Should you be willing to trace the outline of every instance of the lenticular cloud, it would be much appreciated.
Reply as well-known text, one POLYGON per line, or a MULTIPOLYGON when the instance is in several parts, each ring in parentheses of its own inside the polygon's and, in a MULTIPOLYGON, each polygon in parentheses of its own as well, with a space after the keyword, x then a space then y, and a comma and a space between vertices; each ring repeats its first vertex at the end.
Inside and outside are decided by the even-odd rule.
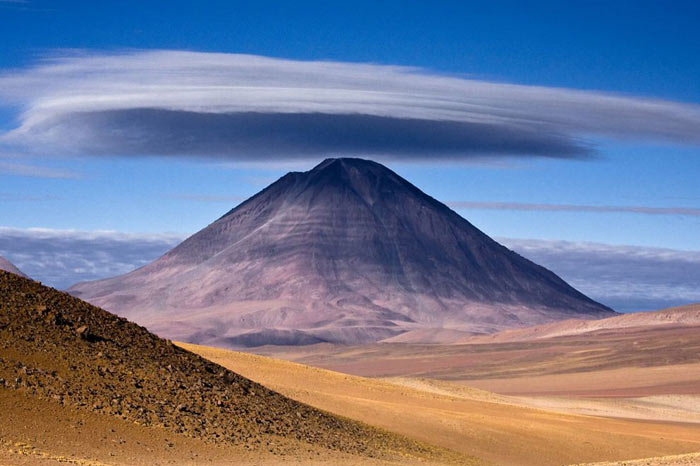
POLYGON ((347 154, 410 159, 454 159, 495 156, 582 158, 594 153, 593 141, 604 139, 650 140, 684 144, 700 144, 700 106, 667 101, 567 89, 517 85, 438 75, 417 68, 321 61, 296 61, 246 55, 168 51, 133 51, 115 54, 80 53, 51 58, 33 67, 0 75, 0 98, 22 109, 16 127, 0 136, 0 143, 32 152, 49 150, 81 155, 170 155, 219 157, 237 160, 306 158, 347 154))

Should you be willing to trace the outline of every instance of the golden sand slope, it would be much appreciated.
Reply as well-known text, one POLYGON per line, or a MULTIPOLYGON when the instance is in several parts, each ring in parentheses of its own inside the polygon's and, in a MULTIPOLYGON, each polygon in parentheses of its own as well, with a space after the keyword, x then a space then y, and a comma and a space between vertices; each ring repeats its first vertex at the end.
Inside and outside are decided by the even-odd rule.
POLYGON ((513 402, 527 406, 560 412, 619 418, 689 423, 700 423, 700 396, 692 395, 661 395, 655 396, 632 398, 613 397, 597 398, 565 397, 512 397, 513 402))
POLYGON ((634 460, 615 462, 593 463, 577 465, 575 466, 695 466, 700 465, 700 453, 696 454, 676 455, 660 457, 646 458, 634 460))
POLYGON ((194 345, 181 345, 186 348, 290 397, 329 411, 356 419, 433 444, 444 447, 497 464, 520 465, 556 465, 585 462, 608 461, 700 451, 700 425, 624 420, 557 413, 520 406, 506 397, 443 382, 369 379, 254 355, 194 345))
POLYGON ((161 465, 196 466, 200 465, 223 466, 239 465, 244 466, 324 466, 328 465, 349 466, 360 464, 372 466, 396 466, 406 464, 420 466, 436 465, 444 462, 433 462, 405 457, 391 461, 372 458, 362 458, 296 442, 289 442, 287 451, 275 454, 265 451, 257 451, 175 434, 162 428, 136 425, 129 421, 66 406, 62 406, 47 400, 42 400, 14 390, 0 390, 0 466, 62 466, 69 465, 92 466, 148 466, 161 465))
MULTIPOLYGON (((327 413, 283 396, 154 335, 143 328, 66 294, 13 274, 0 271, 0 417, 3 463, 28 458, 33 462, 71 461, 78 464, 108 453, 117 454, 127 440, 112 444, 109 423, 124 423, 125 436, 139 442, 151 435, 167 437, 172 448, 189 438, 201 450, 207 443, 219 450, 226 464, 239 462, 241 450, 251 450, 268 464, 283 455, 315 450, 328 461, 354 457, 354 463, 373 458, 405 462, 407 456, 414 460, 457 460, 454 455, 361 423, 327 413), (83 434, 69 442, 72 427, 83 434), (65 441, 71 457, 60 449, 65 441), (91 443, 95 448, 87 454, 91 443)), ((108 463, 127 464, 154 464, 153 459, 138 446, 138 454, 108 463)), ((187 464, 187 450, 177 447, 177 464, 187 464)))
POLYGON ((487 390, 510 395, 577 396, 594 397, 642 397, 660 395, 700 395, 700 327, 655 325, 650 327, 625 328, 593 332, 583 335, 575 335, 521 342, 463 345, 378 344, 353 347, 326 344, 301 347, 267 347, 253 348, 256 353, 356 375, 374 377, 393 377, 400 376, 429 378, 460 382, 487 390))

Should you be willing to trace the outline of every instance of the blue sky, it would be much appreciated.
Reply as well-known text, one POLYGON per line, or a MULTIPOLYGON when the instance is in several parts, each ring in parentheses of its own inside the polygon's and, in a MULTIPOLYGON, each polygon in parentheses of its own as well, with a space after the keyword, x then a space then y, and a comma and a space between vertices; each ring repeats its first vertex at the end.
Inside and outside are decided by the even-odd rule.
MULTIPOLYGON (((200 123, 199 107, 169 95, 149 104, 127 99, 122 90, 144 82, 163 87, 171 78, 189 86, 220 72, 222 81, 209 81, 211 88, 258 69, 256 60, 238 56, 211 56, 202 53, 249 54, 278 59, 265 64, 277 74, 276 91, 264 97, 266 107, 251 107, 270 114, 254 131, 278 130, 280 89, 306 82, 297 75, 309 73, 314 102, 289 102, 293 112, 319 111, 315 104, 340 107, 338 119, 365 112, 334 97, 321 97, 329 79, 347 86, 356 78, 359 91, 372 92, 376 75, 382 88, 410 95, 400 104, 439 134, 453 135, 432 106, 422 105, 415 96, 429 90, 438 103, 463 96, 488 94, 488 104, 525 118, 526 130, 519 126, 472 126, 471 114, 451 149, 427 133, 415 139, 428 149, 398 142, 392 125, 406 116, 386 101, 379 104, 383 126, 364 121, 339 120, 342 126, 380 127, 382 161, 433 196, 448 203, 491 236, 700 251, 700 84, 700 31, 700 4, 696 2, 354 2, 160 2, 0 1, 0 79, 6 91, 0 91, 0 227, 184 235, 195 232, 290 169, 307 170, 326 155, 363 155, 370 141, 318 141, 306 157, 300 145, 259 146, 254 140, 238 147, 207 130, 194 134, 195 142, 186 152, 163 146, 163 142, 200 123), (49 104, 74 97, 77 89, 89 89, 88 97, 66 110, 55 111, 49 104), (122 144, 121 135, 136 131, 142 122, 144 130, 164 136, 122 144), (93 102, 101 97, 118 99, 114 107, 97 109, 93 102), (311 69, 318 60, 346 64, 350 67, 311 69), (49 129, 27 118, 26 114, 58 124, 49 129), (497 147, 499 139, 516 134, 508 149, 497 147), (397 65, 420 70, 390 70, 379 65, 397 65), (25 131, 4 140, 1 135, 18 129, 25 131), (75 117, 85 110, 93 112, 85 119, 75 117), (56 68, 61 66, 74 69, 69 75, 56 68), (475 147, 469 139, 484 137, 475 147), (123 70, 138 66, 131 76, 123 70)), ((246 108, 234 97, 225 97, 231 113, 246 108)), ((0 244, 0 254, 20 256, 9 246, 0 244)), ((312 134, 317 121, 302 128, 312 134)), ((255 74, 246 85, 267 77, 255 74)))

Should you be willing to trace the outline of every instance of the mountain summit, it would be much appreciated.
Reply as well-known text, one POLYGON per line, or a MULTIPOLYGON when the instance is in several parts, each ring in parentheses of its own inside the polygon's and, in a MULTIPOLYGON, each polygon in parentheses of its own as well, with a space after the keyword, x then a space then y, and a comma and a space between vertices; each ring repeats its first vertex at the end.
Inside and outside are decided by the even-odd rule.
POLYGON ((615 315, 611 310, 580 293, 551 272, 497 243, 447 206, 430 197, 383 165, 363 159, 327 159, 310 171, 289 173, 147 266, 116 278, 79 284, 70 289, 73 294, 144 325, 163 336, 191 342, 223 346, 274 344, 305 344, 319 342, 361 343, 397 338, 407 341, 431 341, 443 335, 488 332, 570 318, 600 318, 615 315))

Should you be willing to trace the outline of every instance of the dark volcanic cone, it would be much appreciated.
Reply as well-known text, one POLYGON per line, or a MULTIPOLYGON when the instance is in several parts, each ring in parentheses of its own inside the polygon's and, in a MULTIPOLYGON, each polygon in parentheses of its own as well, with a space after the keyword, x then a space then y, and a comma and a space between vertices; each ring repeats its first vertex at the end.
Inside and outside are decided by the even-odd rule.
POLYGON ((292 400, 161 339, 139 326, 71 296, 10 273, 0 271, 0 391, 15 390, 29 397, 37 397, 63 405, 123 419, 147 426, 157 426, 192 437, 254 448, 275 449, 285 441, 294 444, 301 442, 348 453, 373 456, 398 452, 423 455, 427 450, 412 441, 345 419, 340 418, 292 400))
POLYGON ((291 172, 149 265, 120 277, 73 286, 71 293, 142 324, 162 335, 192 342, 217 345, 302 344, 321 342, 359 343, 377 341, 408 332, 421 336, 433 329, 451 329, 461 332, 486 332, 571 318, 599 318, 613 315, 611 310, 583 295, 552 273, 498 244, 445 205, 433 199, 383 165, 362 159, 329 159, 306 173, 291 172))

